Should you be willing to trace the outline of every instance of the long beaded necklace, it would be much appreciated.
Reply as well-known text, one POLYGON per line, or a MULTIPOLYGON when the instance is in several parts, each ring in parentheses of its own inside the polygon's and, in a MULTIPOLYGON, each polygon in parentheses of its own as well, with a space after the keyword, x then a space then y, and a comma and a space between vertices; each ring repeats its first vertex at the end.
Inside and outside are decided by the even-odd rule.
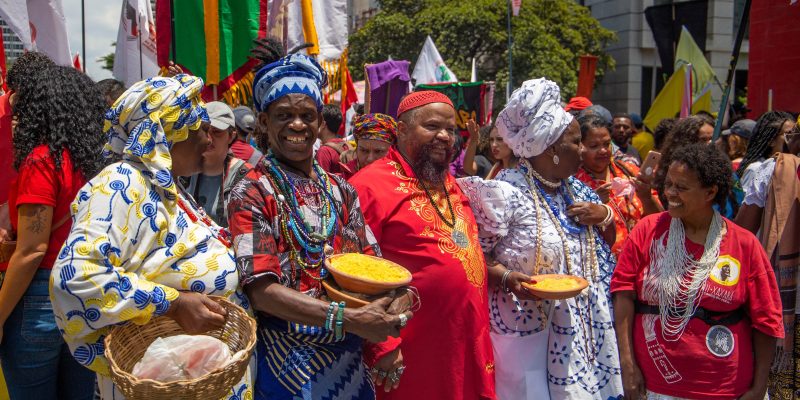
MULTIPOLYGON (((279 220, 281 231, 289 247, 289 258, 300 267, 303 273, 315 280, 321 281, 327 276, 327 272, 322 266, 325 258, 324 247, 332 241, 338 228, 337 223, 337 214, 334 209, 333 189, 330 179, 314 160, 312 167, 322 184, 311 179, 312 185, 318 185, 318 191, 312 192, 301 192, 295 183, 294 179, 283 171, 271 150, 267 155, 267 159, 269 167, 267 176, 271 184, 276 191, 280 213, 279 220), (319 215, 321 232, 317 232, 306 219, 299 200, 304 198, 304 194, 308 196, 313 195, 319 196, 317 203, 321 205, 319 215), (310 271, 320 269, 316 275, 310 271)), ((309 204, 304 199, 303 204, 309 204)))
MULTIPOLYGON (((567 268, 567 274, 573 275, 572 266, 571 254, 568 247, 565 228, 562 224, 561 220, 557 217, 552 208, 554 204, 553 200, 542 196, 544 190, 534 190, 534 185, 538 180, 531 174, 525 174, 526 181, 531 188, 531 192, 533 196, 537 212, 537 225, 541 225, 541 220, 539 217, 539 205, 543 202, 549 201, 550 207, 543 207, 547 213, 549 218, 556 229, 561 241, 567 268)), ((587 308, 586 312, 588 319, 588 324, 583 314, 578 310, 578 315, 585 332, 588 332, 587 339, 584 343, 584 350, 589 364, 593 364, 596 359, 596 343, 593 331, 593 322, 590 299, 587 293, 587 308)), ((596 253, 596 242, 593 229, 589 228, 586 235, 590 271, 586 272, 586 264, 583 265, 582 273, 585 278, 591 276, 592 283, 596 281, 599 268, 596 253)), ((567 187, 567 194, 563 199, 569 204, 572 194, 567 187)), ((583 243, 581 243, 581 259, 583 260, 586 255, 583 251, 583 243)), ((541 253, 541 249, 537 248, 537 253, 541 253)))
POLYGON ((686 249, 685 227, 679 218, 672 218, 665 244, 663 234, 651 247, 651 264, 646 270, 643 285, 643 296, 646 300, 658 302, 660 308, 662 336, 665 340, 672 342, 679 340, 689 321, 696 311, 705 292, 708 278, 719 257, 721 243, 726 231, 725 223, 719 213, 715 211, 706 237, 702 256, 697 261, 686 249))
MULTIPOLYGON (((451 238, 456 245, 461 248, 465 248, 470 245, 467 235, 460 229, 456 227, 457 221, 457 217, 455 213, 444 181, 442 181, 442 192, 446 202, 452 221, 448 221, 444 214, 444 212, 440 210, 437 203, 434 199, 426 183, 422 179, 416 178, 419 184, 436 213, 444 224, 451 229, 451 238)), ((416 177, 420 176, 414 168, 412 163, 401 153, 401 155, 409 166, 416 177)))
MULTIPOLYGON (((584 226, 577 224, 570 218, 564 214, 553 200, 551 196, 546 192, 542 186, 541 176, 534 170, 527 160, 522 160, 521 165, 532 191, 536 190, 543 199, 552 214, 556 216, 557 220, 563 228, 572 234, 579 234, 584 230, 584 226)), ((565 185, 560 184, 554 189, 560 192, 566 203, 567 208, 574 203, 565 185)), ((544 185, 549 187, 551 185, 544 185)))

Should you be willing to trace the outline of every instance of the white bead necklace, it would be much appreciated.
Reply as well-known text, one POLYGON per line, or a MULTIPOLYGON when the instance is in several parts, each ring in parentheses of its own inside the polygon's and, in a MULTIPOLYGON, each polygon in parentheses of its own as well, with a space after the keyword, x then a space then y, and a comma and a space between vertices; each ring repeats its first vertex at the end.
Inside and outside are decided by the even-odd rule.
POLYGON ((645 300, 659 305, 663 339, 673 342, 679 340, 689 321, 699 306, 700 300, 705 292, 707 280, 719 256, 720 246, 725 230, 724 222, 719 213, 715 210, 704 245, 704 250, 700 259, 696 260, 687 252, 685 244, 685 230, 682 221, 677 218, 672 218, 665 244, 664 235, 653 242, 650 251, 651 262, 645 272, 642 295, 645 300))

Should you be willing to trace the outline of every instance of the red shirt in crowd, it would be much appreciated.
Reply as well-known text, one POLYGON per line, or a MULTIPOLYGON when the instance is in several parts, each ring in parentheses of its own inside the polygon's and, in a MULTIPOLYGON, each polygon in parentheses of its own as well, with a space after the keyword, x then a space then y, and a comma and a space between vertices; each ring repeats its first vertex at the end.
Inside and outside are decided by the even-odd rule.
MULTIPOLYGON (((659 318, 655 320, 654 332, 644 333, 643 316, 653 318, 653 314, 636 314, 633 329, 633 338, 635 359, 644 377, 646 389, 660 394, 684 398, 721 399, 736 399, 751 387, 754 370, 752 338, 753 328, 771 337, 783 337, 781 302, 775 276, 766 254, 753 234, 725 219, 727 231, 721 243, 718 261, 712 270, 699 306, 711 311, 728 312, 743 308, 747 316, 736 324, 711 326, 697 318, 690 319, 679 341, 667 341, 663 337, 659 318)), ((668 232, 671 219, 669 213, 665 212, 644 217, 632 231, 620 255, 611 283, 611 292, 635 291, 637 300, 644 303, 642 292, 645 269, 650 263, 650 250, 652 242, 668 232)), ((686 239, 685 243, 687 250, 696 260, 701 257, 704 247, 686 239)))
MULTIPOLYGON (((17 207, 24 204, 35 204, 53 207, 52 227, 67 218, 65 222, 51 232, 48 247, 40 266, 41 269, 51 269, 71 228, 70 213, 70 205, 80 189, 87 182, 81 172, 73 169, 73 164, 68 151, 63 149, 60 167, 56 167, 55 161, 51 155, 48 145, 36 146, 20 167, 18 176, 12 184, 9 199, 10 218, 13 228, 16 232, 18 225, 18 218, 17 207)), ((0 270, 5 270, 8 264, 0 265, 0 270)))
POLYGON ((322 145, 316 153, 316 159, 323 170, 333 174, 342 175, 343 169, 340 160, 340 156, 341 152, 339 150, 345 151, 349 148, 346 141, 340 138, 334 138, 322 145))
POLYGON ((256 164, 258 160, 251 160, 251 158, 257 150, 253 146, 246 142, 237 138, 231 145, 230 148, 231 153, 237 158, 248 162, 252 164, 256 164))
POLYGON ((12 112, 9 100, 11 92, 0 96, 0 204, 5 203, 8 199, 9 192, 11 184, 17 173, 13 166, 13 151, 11 123, 12 117, 12 112))

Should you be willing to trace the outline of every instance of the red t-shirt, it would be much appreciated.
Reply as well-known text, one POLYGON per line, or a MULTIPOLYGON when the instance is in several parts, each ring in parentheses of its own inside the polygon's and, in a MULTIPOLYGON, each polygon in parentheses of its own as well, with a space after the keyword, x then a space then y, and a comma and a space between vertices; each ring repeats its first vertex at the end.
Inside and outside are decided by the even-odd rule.
MULTIPOLYGON (((752 330, 756 329, 769 336, 781 338, 783 334, 781 303, 776 279, 766 254, 753 234, 725 219, 727 233, 721 242, 718 262, 712 270, 699 305, 711 311, 728 312, 743 307, 747 317, 733 325, 712 327, 697 318, 690 319, 679 341, 668 341, 663 338, 659 319, 655 320, 654 335, 647 338, 643 327, 643 316, 652 314, 636 314, 633 329, 634 350, 636 361, 643 374, 647 389, 660 394, 686 398, 707 399, 735 399, 748 390, 752 382, 754 367, 752 340, 752 330)), ((638 301, 643 302, 642 291, 645 269, 650 263, 650 250, 652 242, 668 232, 671 219, 668 212, 647 216, 640 221, 631 233, 620 255, 611 283, 611 292, 636 291, 638 301)), ((703 247, 686 239, 685 245, 696 260, 702 255, 703 247)))
POLYGON ((250 162, 250 158, 252 157, 256 150, 255 148, 248 143, 237 138, 231 145, 230 150, 233 155, 237 158, 245 161, 250 162))
MULTIPOLYGON (((17 207, 24 204, 37 204, 53 207, 52 227, 70 215, 70 205, 80 189, 87 182, 81 172, 74 170, 69 153, 66 149, 63 150, 60 167, 57 167, 47 145, 40 145, 35 148, 25 160, 20 168, 18 177, 12 184, 9 200, 10 217, 13 229, 17 232, 18 222, 17 207)), ((47 250, 39 268, 44 269, 51 269, 71 228, 71 222, 68 218, 62 225, 58 227, 51 233, 47 250)), ((0 270, 5 270, 8 264, 2 264, 0 270)))
POLYGON ((322 145, 317 152, 316 159, 323 170, 333 174, 342 175, 343 169, 340 162, 340 151, 328 144, 332 144, 345 150, 349 149, 348 148, 346 141, 339 138, 334 138, 322 145))
POLYGON ((12 112, 9 101, 10 92, 0 96, 0 204, 5 203, 8 199, 9 191, 12 183, 17 174, 16 170, 13 167, 13 155, 12 132, 11 128, 12 112))

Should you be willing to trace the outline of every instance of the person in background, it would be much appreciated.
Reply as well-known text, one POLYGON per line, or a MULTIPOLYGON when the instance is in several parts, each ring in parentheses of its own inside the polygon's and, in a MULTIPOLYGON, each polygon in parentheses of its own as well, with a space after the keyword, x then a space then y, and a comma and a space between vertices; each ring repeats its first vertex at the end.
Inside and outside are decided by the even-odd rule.
POLYGON ((795 155, 800 156, 800 129, 797 129, 798 126, 800 126, 800 117, 799 115, 795 125, 796 129, 792 132, 788 133, 786 136, 788 151, 791 154, 795 155))
POLYGON ((503 170, 517 167, 518 160, 509 146, 505 143, 503 139, 499 134, 498 130, 495 125, 489 127, 490 131, 488 135, 491 154, 496 161, 488 173, 485 178, 490 180, 493 179, 503 170))
POLYGON ((733 123, 732 127, 722 131, 717 143, 718 147, 729 157, 732 163, 733 170, 736 171, 746 153, 749 141, 751 139, 756 122, 750 119, 741 119, 733 123))
POLYGON ((126 88, 124 83, 118 80, 112 78, 108 78, 99 81, 95 84, 99 92, 100 92, 108 107, 111 107, 118 98, 125 92, 126 88))
POLYGON ((724 218, 712 205, 725 203, 730 189, 732 169, 726 156, 713 147, 701 142, 676 149, 666 173, 665 193, 669 202, 669 211, 645 217, 633 230, 621 253, 611 281, 611 291, 614 297, 614 320, 620 353, 625 399, 711 399, 764 400, 770 367, 774 356, 776 340, 784 336, 781 318, 781 297, 767 256, 753 234, 724 218))
POLYGON ((744 104, 737 99, 731 106, 731 113, 729 121, 731 125, 737 121, 741 119, 747 118, 747 113, 753 111, 744 104))
POLYGON ((791 135, 800 135, 794 118, 790 114, 779 111, 772 111, 764 114, 758 119, 746 154, 737 172, 742 175, 741 184, 744 194, 744 199, 736 219, 737 224, 757 235, 776 274, 783 304, 784 340, 779 342, 779 350, 770 375, 770 396, 774 399, 795 399, 800 388, 800 312, 796 305, 800 288, 799 266, 800 262, 800 176, 800 158, 787 153, 791 135))
POLYGON ((572 115, 576 117, 581 111, 593 105, 591 101, 585 97, 577 96, 571 98, 568 103, 563 109, 568 112, 572 115))
POLYGON ((256 123, 254 114, 250 108, 246 106, 237 106, 233 111, 235 124, 234 128, 236 133, 233 144, 229 147, 235 157, 248 162, 249 164, 254 165, 263 157, 263 153, 254 147, 249 143, 249 138, 254 134, 256 123))
POLYGON ((634 134, 631 140, 631 144, 637 151, 642 161, 644 161, 649 153, 655 146, 655 140, 653 134, 650 133, 644 125, 643 121, 640 115, 635 113, 631 113, 630 116, 633 124, 634 134))
MULTIPOLYGON (((15 95, 21 86, 28 86, 29 81, 40 71, 55 65, 52 60, 42 53, 29 51, 19 57, 7 71, 6 82, 9 91, 0 97, 0 205, 0 221, 8 219, 7 215, 9 214, 7 204, 9 190, 17 172, 13 166, 12 121, 12 107, 15 95)), ((0 225, 0 229, 9 227, 0 225)))
POLYGON ((341 154, 349 149, 347 142, 337 134, 343 120, 342 114, 338 105, 331 104, 327 104, 323 106, 321 114, 322 122, 319 128, 319 138, 321 145, 315 156, 316 160, 322 169, 328 172, 341 175, 343 171, 342 165, 340 159, 341 154))
POLYGON ((598 104, 594 104, 582 110, 578 115, 579 118, 588 115, 598 115, 610 124, 612 124, 613 120, 612 115, 608 109, 598 104))
POLYGON ((411 285, 417 288, 423 305, 401 333, 399 340, 394 338, 368 348, 370 356, 367 360, 380 381, 388 388, 396 388, 387 393, 379 392, 379 399, 425 400, 430 399, 495 399, 494 362, 489 334, 488 282, 486 266, 478 239, 478 229, 468 200, 447 170, 454 153, 453 144, 456 133, 455 109, 447 96, 437 91, 419 91, 407 95, 398 106, 398 142, 386 156, 357 173, 350 181, 357 191, 366 222, 371 228, 385 258, 403 266, 413 273, 411 285))
POLYGON ((667 170, 666 166, 670 166, 672 155, 676 149, 690 144, 699 143, 710 143, 713 133, 714 128, 707 119, 701 116, 694 115, 677 121, 673 129, 667 134, 663 146, 659 148, 662 154, 660 165, 665 167, 656 169, 655 178, 652 184, 660 195, 661 205, 668 206, 664 194, 663 187, 666 176, 667 170))
POLYGON ((660 121, 657 125, 653 134, 654 140, 654 150, 658 151, 663 153, 664 149, 664 145, 667 137, 669 133, 675 126, 679 120, 676 118, 665 118, 660 121))
POLYGON ((203 154, 203 165, 202 172, 190 176, 186 188, 187 192, 196 200, 206 214, 218 225, 222 227, 228 227, 227 211, 226 207, 230 191, 244 176, 252 166, 244 161, 236 157, 230 152, 230 148, 237 135, 234 124, 234 113, 227 104, 217 101, 206 103, 206 107, 209 123, 203 123, 201 130, 208 132, 210 142, 203 154))
POLYGON ((70 205, 82 186, 102 168, 102 119, 106 107, 93 83, 86 75, 71 67, 51 65, 37 70, 20 81, 14 80, 14 117, 17 122, 13 132, 14 166, 19 174, 12 185, 9 197, 10 219, 18 243, 8 264, 1 267, 5 276, 0 289, 0 359, 11 399, 92 399, 94 385, 94 374, 80 365, 72 356, 56 324, 53 305, 49 298, 48 283, 58 276, 58 271, 52 271, 72 225, 70 205))
POLYGON ((580 125, 582 149, 581 153, 582 164, 575 177, 595 190, 603 203, 609 205, 614 213, 614 220, 616 227, 616 240, 612 247, 612 252, 616 257, 621 250, 628 235, 641 218, 650 214, 663 211, 656 194, 649 189, 649 185, 641 184, 639 180, 639 168, 635 165, 612 158, 612 141, 610 133, 611 126, 597 116, 588 116, 577 119, 580 125))
POLYGON ((471 119, 467 121, 467 129, 469 133, 466 144, 462 150, 463 137, 459 136, 456 139, 456 154, 462 154, 450 165, 450 171, 452 175, 457 177, 468 176, 486 176, 489 172, 491 165, 487 159, 478 153, 478 148, 481 143, 481 133, 483 128, 479 128, 477 123, 471 119))
POLYGON ((349 179, 357 172, 375 161, 384 157, 395 143, 397 134, 397 122, 389 115, 377 113, 361 115, 355 119, 354 132, 354 136, 356 143, 355 153, 356 157, 345 165, 346 169, 343 175, 344 179, 349 179))
MULTIPOLYGON (((178 177, 192 175, 201 171, 209 139, 203 123, 209 120, 201 98, 202 79, 179 73, 173 77, 155 77, 136 83, 122 95, 105 115, 106 146, 102 150, 103 157, 121 160, 107 166, 80 190, 71 205, 75 221, 54 268, 50 291, 57 323, 75 358, 82 366, 96 373, 101 399, 124 399, 110 377, 108 361, 104 356, 104 339, 112 327, 123 323, 146 324, 154 317, 163 316, 172 319, 188 334, 199 334, 221 327, 225 321, 225 309, 206 296, 211 294, 223 297, 247 310, 250 304, 241 290, 231 247, 230 235, 207 217, 200 207, 178 182, 178 177)), ((252 376, 249 367, 242 379, 231 387, 225 398, 252 398, 252 376)))
POLYGON ((611 136, 612 142, 612 153, 615 160, 621 161, 638 167, 641 163, 641 158, 636 148, 631 145, 631 140, 635 132, 631 116, 625 113, 618 113, 613 116, 611 136))

